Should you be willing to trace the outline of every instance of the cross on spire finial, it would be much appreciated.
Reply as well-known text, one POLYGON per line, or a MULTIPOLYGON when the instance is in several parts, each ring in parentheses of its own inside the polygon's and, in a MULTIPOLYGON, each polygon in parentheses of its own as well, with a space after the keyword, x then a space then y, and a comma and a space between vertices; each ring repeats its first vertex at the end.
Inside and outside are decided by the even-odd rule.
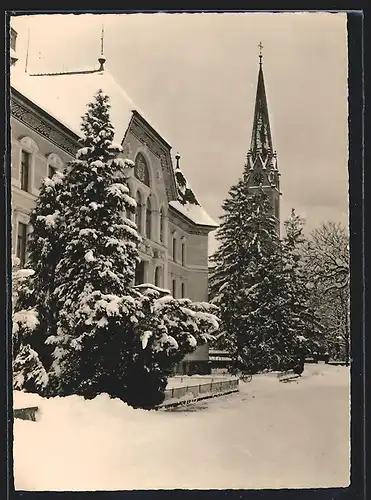
POLYGON ((262 65, 262 57, 263 57, 262 53, 263 45, 261 41, 260 42, 258 46, 259 48, 259 64, 262 65))
POLYGON ((101 39, 101 56, 105 55, 104 54, 104 26, 102 23, 101 39))
POLYGON ((98 59, 99 64, 100 62, 100 66, 99 71, 104 71, 104 64, 106 60, 104 56, 104 26, 102 23, 101 40, 101 54, 99 58, 98 59))

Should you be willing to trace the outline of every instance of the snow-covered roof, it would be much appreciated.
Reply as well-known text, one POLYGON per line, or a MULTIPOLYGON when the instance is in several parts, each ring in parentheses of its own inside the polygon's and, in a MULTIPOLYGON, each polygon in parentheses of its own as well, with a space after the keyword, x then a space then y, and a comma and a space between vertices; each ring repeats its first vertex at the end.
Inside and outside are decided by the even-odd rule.
POLYGON ((196 224, 205 226, 218 227, 218 225, 207 213, 202 207, 201 205, 197 205, 189 203, 183 205, 178 201, 172 201, 168 204, 196 224))
POLYGON ((139 289, 146 290, 150 289, 158 292, 162 295, 171 295, 171 294, 170 290, 162 288, 159 287, 150 283, 144 283, 142 284, 134 285, 134 288, 139 289))
MULTIPOLYGON (((159 135, 169 144, 155 125, 146 118, 144 113, 137 107, 122 88, 107 70, 101 71, 81 70, 75 73, 47 74, 34 75, 26 73, 16 65, 11 72, 11 87, 19 92, 78 136, 81 135, 81 120, 87 109, 87 104, 92 101, 94 94, 100 89, 109 96, 111 105, 110 112, 111 121, 115 129, 115 136, 113 142, 121 144, 129 125, 134 111, 140 114, 159 135)), ((171 201, 170 205, 197 225, 217 227, 218 225, 205 211, 201 206, 187 202, 184 204, 178 201, 171 201)), ((178 182, 178 191, 183 190, 178 182)), ((186 185, 184 189, 189 187, 185 178, 186 185)))
POLYGON ((114 142, 121 143, 125 135, 134 111, 140 114, 158 133, 162 137, 160 132, 145 116, 124 91, 121 86, 117 84, 111 74, 106 70, 93 72, 89 70, 66 74, 54 74, 36 75, 28 74, 15 67, 11 74, 11 86, 60 122, 77 135, 81 135, 81 118, 87 110, 87 104, 92 101, 93 95, 100 89, 109 96, 111 105, 110 113, 111 121, 115 129, 114 142))

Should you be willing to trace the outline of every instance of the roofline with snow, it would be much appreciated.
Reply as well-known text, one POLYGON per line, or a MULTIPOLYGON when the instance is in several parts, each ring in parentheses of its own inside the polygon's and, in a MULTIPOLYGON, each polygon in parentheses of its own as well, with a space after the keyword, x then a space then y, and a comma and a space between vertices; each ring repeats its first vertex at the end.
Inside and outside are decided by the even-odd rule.
POLYGON ((73 157, 80 146, 80 137, 74 132, 28 98, 15 88, 11 86, 11 97, 10 108, 11 116, 18 120, 61 149, 73 157))
POLYGON ((36 76, 38 77, 43 76, 61 76, 72 75, 91 74, 100 73, 104 71, 100 68, 96 68, 98 69, 87 70, 71 71, 54 72, 36 73, 29 73, 30 78, 31 77, 36 76))
POLYGON ((216 226, 212 225, 200 224, 193 221, 187 216, 171 205, 169 203, 168 211, 174 213, 174 215, 184 222, 188 224, 193 228, 202 229, 204 233, 208 233, 214 230, 219 226, 217 224, 216 226))

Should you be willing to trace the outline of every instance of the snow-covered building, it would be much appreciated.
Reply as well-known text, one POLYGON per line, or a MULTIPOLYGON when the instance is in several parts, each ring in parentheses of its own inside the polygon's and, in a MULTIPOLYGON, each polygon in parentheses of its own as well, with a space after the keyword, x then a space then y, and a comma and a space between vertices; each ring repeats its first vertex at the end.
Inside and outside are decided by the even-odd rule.
MULTIPOLYGON (((123 156, 136 163, 128 182, 132 197, 137 200, 136 222, 143 241, 139 249, 141 260, 136 273, 136 284, 149 283, 170 291, 175 298, 186 297, 196 301, 208 301, 208 234, 218 226, 200 205, 180 168, 180 155, 175 156, 176 164, 174 168, 171 146, 158 129, 132 101, 107 70, 104 56, 99 57, 97 68, 70 72, 33 74, 28 73, 16 63, 16 32, 12 29, 11 65, 11 162, 13 249, 23 264, 27 257, 27 235, 29 231, 29 214, 34 206, 43 178, 63 169, 65 164, 74 158, 79 144, 81 118, 94 95, 100 88, 110 97, 111 107, 110 114, 115 130, 114 142, 123 145, 123 156)), ((186 367, 192 361, 196 362, 208 360, 208 346, 202 346, 186 359, 186 367)))

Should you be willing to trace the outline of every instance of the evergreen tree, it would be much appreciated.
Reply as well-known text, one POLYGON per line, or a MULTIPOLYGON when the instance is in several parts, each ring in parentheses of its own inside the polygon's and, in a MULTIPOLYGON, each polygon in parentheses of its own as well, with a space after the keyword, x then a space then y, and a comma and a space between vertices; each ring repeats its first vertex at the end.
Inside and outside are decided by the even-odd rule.
POLYGON ((32 333, 32 347, 37 351, 46 369, 50 368, 51 358, 51 349, 45 345, 45 341, 49 334, 53 330, 55 306, 53 297, 55 269, 64 247, 61 237, 63 230, 63 218, 62 214, 63 206, 63 189, 64 173, 56 172, 52 179, 44 177, 35 206, 30 215, 30 224, 33 229, 30 233, 27 244, 28 260, 25 267, 32 271, 28 280, 20 282, 18 302, 21 308, 36 308, 38 312, 38 325, 32 333))
POLYGON ((293 342, 292 349, 294 362, 299 359, 303 362, 305 357, 319 351, 323 342, 321 329, 320 318, 312 306, 311 299, 311 276, 307 274, 303 252, 306 241, 304 234, 304 225, 305 221, 292 209, 291 215, 284 223, 286 233, 282 243, 283 272, 285 273, 286 281, 287 301, 285 305, 286 314, 290 319, 290 325, 293 335, 293 342))
POLYGON ((266 369, 276 368, 287 363, 292 340, 287 319, 282 308, 284 303, 285 277, 282 271, 282 262, 280 244, 276 231, 275 221, 271 215, 271 205, 261 186, 256 188, 252 194, 247 184, 247 174, 246 170, 238 183, 230 189, 228 199, 223 203, 224 215, 216 236, 221 244, 212 258, 213 268, 210 279, 210 289, 212 300, 220 309, 221 327, 225 332, 225 345, 230 352, 234 361, 234 369, 238 368, 254 373, 266 369))
POLYGON ((130 196, 126 181, 128 169, 132 168, 132 162, 116 157, 120 149, 112 146, 114 130, 109 117, 109 97, 99 90, 83 118, 82 127, 83 134, 82 147, 78 152, 74 161, 70 163, 65 174, 63 189, 63 228, 61 236, 62 253, 55 269, 55 287, 52 298, 56 301, 56 333, 49 336, 47 342, 54 346, 52 373, 54 382, 61 392, 70 391, 84 393, 92 390, 97 391, 99 384, 104 384, 107 369, 108 358, 102 355, 106 353, 113 356, 122 339, 126 321, 122 325, 122 317, 126 318, 128 310, 135 309, 134 300, 128 296, 130 286, 134 278, 135 268, 139 258, 137 247, 140 240, 135 224, 128 216, 135 211, 136 203, 130 196))

